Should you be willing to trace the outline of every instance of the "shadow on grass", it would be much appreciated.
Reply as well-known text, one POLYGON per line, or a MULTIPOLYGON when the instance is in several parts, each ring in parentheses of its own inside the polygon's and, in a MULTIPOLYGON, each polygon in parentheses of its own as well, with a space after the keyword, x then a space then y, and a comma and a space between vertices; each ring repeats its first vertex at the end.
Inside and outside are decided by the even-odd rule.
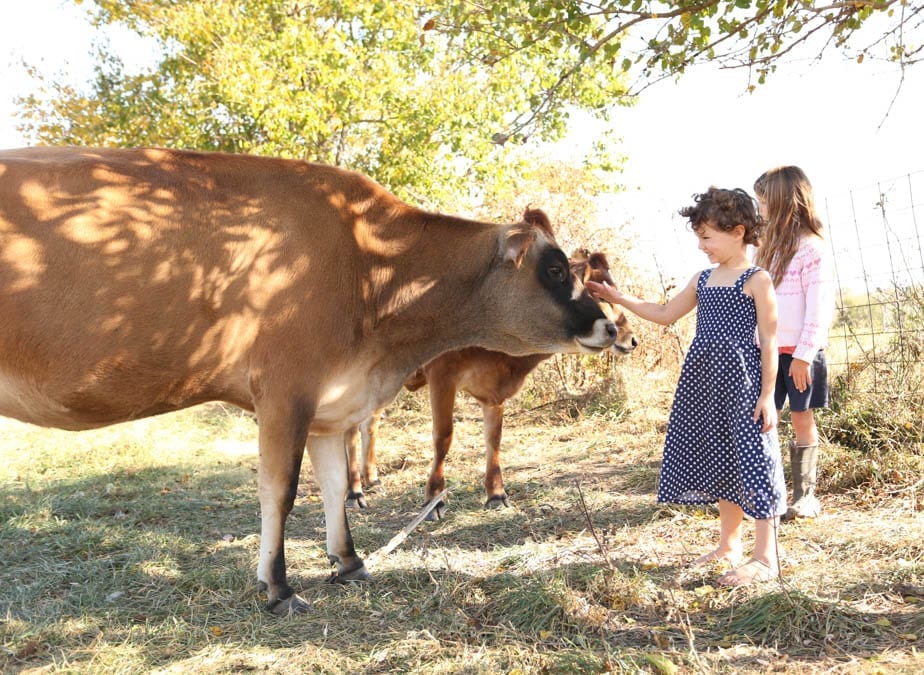
MULTIPOLYGON (((251 472, 240 468, 200 470, 189 478, 181 468, 138 472, 130 478, 103 476, 31 490, 7 488, 0 493, 4 516, 2 565, 6 582, 0 592, 5 618, 0 664, 7 673, 66 662, 80 670, 81 660, 105 650, 133 647, 131 669, 197 668, 202 654, 227 654, 228 663, 211 664, 213 672, 247 669, 270 650, 290 650, 300 660, 311 645, 329 660, 317 665, 317 672, 407 667, 403 653, 421 654, 438 644, 444 656, 461 658, 469 647, 530 655, 555 671, 598 673, 615 658, 626 672, 650 669, 655 653, 682 667, 695 667, 694 656, 742 642, 811 659, 831 650, 871 659, 883 649, 902 644, 893 630, 881 628, 882 616, 797 594, 716 591, 703 598, 696 589, 672 588, 673 567, 645 570, 615 554, 612 568, 593 562, 546 561, 539 569, 496 570, 486 573, 441 569, 428 564, 374 572, 376 581, 343 587, 323 583, 325 564, 319 504, 308 504, 297 513, 290 528, 291 582, 314 605, 311 614, 286 620, 264 613, 253 582, 257 537, 225 540, 225 532, 255 532, 258 525, 251 472), (121 488, 106 492, 115 477, 121 488)), ((524 513, 510 508, 490 523, 469 526, 451 535, 452 547, 468 536, 474 541, 512 548, 526 541, 520 528, 524 513)), ((753 666, 753 655, 746 658, 729 653, 722 663, 745 670, 753 666)), ((632 510, 618 511, 595 522, 601 528, 622 522, 632 510)), ((383 500, 396 514, 409 505, 408 494, 383 500)), ((366 533, 377 545, 388 540, 392 528, 366 533)), ((562 525, 581 529, 579 516, 562 525)))
MULTIPOLYGON (((580 482, 599 533, 630 527, 644 536, 644 524, 667 517, 655 503, 653 491, 620 491, 638 467, 602 466, 594 476, 577 464, 550 468, 539 481, 524 481, 511 471, 512 508, 486 512, 481 490, 454 489, 446 520, 422 524, 401 550, 430 546, 430 557, 409 554, 395 565, 373 568, 374 582, 344 587, 325 584, 329 569, 324 549, 323 510, 308 469, 287 528, 289 581, 314 607, 310 614, 286 620, 264 613, 255 585, 259 524, 255 474, 247 463, 226 462, 134 470, 37 485, 0 485, 0 645, 0 667, 5 673, 36 668, 105 672, 107 668, 138 672, 162 668, 224 672, 286 664, 287 672, 403 672, 439 653, 457 667, 470 653, 491 650, 495 671, 511 671, 525 657, 537 672, 633 672, 658 669, 651 656, 660 653, 682 668, 709 670, 696 660, 721 653, 721 667, 744 672, 756 668, 753 651, 742 657, 729 647, 756 645, 773 659, 783 652, 809 663, 831 654, 871 660, 883 650, 909 648, 901 633, 921 632, 912 615, 861 609, 848 604, 764 589, 706 589, 706 583, 676 584, 677 567, 647 568, 612 550, 609 568, 596 550, 581 550, 589 561, 575 562, 575 555, 552 555, 537 561, 532 545, 576 540, 586 549, 588 520, 580 508, 576 486, 580 482), (487 567, 480 562, 487 557, 501 562, 487 567), (462 562, 446 567, 449 555, 462 562)), ((380 548, 419 511, 424 491, 411 469, 387 476, 386 493, 370 495, 371 508, 349 515, 357 547, 366 553, 380 548)), ((648 486, 657 465, 642 467, 648 486)))
POLYGON ((232 544, 259 530, 253 473, 248 468, 234 465, 221 467, 178 466, 96 475, 77 480, 57 480, 45 485, 8 485, 0 488, 0 564, 7 582, 0 586, 0 610, 9 617, 26 620, 43 616, 77 616, 96 611, 110 612, 126 599, 155 587, 175 586, 179 593, 187 592, 183 584, 208 585, 211 578, 209 567, 227 567, 229 559, 240 559, 232 544))
MULTIPOLYGON (((880 613, 861 611, 839 602, 815 598, 799 592, 768 589, 754 595, 742 590, 712 589, 710 597, 666 589, 665 577, 672 571, 661 569, 655 576, 619 560, 613 569, 582 562, 553 566, 536 573, 516 574, 504 572, 483 576, 443 570, 411 570, 382 573, 373 583, 357 587, 323 589, 316 600, 314 621, 325 624, 343 613, 357 619, 356 629, 327 644, 349 653, 357 640, 377 639, 375 633, 387 625, 387 633, 377 638, 400 640, 401 636, 425 633, 440 643, 476 643, 485 649, 512 642, 550 653, 580 644, 589 654, 627 653, 639 666, 651 650, 670 656, 674 663, 692 665, 696 653, 714 653, 743 643, 764 650, 769 656, 787 654, 809 663, 833 654, 847 654, 856 659, 877 659, 885 649, 901 649, 903 641, 880 613), (367 635, 360 626, 373 617, 373 626, 367 635)), ((755 667, 753 654, 737 657, 734 649, 722 655, 723 664, 748 670, 755 667)))

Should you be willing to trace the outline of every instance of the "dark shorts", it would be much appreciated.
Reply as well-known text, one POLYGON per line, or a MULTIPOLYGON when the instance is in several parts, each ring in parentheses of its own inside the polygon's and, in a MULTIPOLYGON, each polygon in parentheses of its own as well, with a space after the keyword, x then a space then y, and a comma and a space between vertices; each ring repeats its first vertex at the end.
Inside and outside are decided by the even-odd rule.
POLYGON ((808 409, 827 408, 829 400, 829 392, 826 361, 823 349, 819 350, 810 367, 812 383, 802 392, 797 390, 791 377, 788 372, 794 356, 787 354, 779 354, 778 369, 775 393, 775 404, 777 409, 781 410, 788 396, 791 412, 803 412, 808 409))

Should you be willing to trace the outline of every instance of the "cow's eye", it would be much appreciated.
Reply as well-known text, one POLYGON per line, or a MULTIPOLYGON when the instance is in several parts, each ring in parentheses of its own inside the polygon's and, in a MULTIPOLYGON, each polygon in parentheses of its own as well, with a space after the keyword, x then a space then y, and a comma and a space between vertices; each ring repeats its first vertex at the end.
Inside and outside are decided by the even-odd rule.
POLYGON ((547 273, 550 279, 559 283, 564 283, 567 278, 567 272, 565 266, 559 263, 551 263, 547 269, 547 273))

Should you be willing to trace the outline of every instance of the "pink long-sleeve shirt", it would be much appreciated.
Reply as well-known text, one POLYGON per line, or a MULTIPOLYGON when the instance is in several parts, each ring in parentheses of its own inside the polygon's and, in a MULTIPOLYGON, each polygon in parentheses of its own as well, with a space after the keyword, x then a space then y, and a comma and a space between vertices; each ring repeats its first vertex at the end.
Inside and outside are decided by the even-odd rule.
POLYGON ((833 259, 825 241, 815 236, 804 236, 776 291, 778 306, 778 320, 777 335, 780 352, 791 352, 794 358, 811 363, 819 350, 827 346, 828 332, 834 316, 836 291, 833 270, 833 259))

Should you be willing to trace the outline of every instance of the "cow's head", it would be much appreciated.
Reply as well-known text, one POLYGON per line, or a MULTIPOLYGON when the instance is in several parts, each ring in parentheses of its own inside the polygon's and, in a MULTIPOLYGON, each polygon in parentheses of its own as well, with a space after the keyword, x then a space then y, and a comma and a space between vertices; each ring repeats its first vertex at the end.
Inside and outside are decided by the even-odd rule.
MULTIPOLYGON (((584 248, 580 248, 573 253, 570 259, 571 272, 585 284, 588 280, 601 283, 615 284, 610 274, 610 267, 605 254, 601 252, 590 252, 584 248)), ((622 353, 631 353, 639 344, 621 307, 615 306, 605 302, 601 302, 601 307, 606 315, 616 325, 618 332, 616 340, 613 344, 613 350, 622 353)))
POLYGON ((499 263, 492 268, 491 278, 487 280, 492 298, 490 305, 491 323, 506 334, 507 342, 501 350, 516 355, 535 353, 577 352, 596 353, 610 347, 617 338, 617 328, 585 288, 582 280, 571 274, 568 259, 557 245, 547 216, 540 210, 526 210, 522 222, 504 228, 501 234, 499 263))

